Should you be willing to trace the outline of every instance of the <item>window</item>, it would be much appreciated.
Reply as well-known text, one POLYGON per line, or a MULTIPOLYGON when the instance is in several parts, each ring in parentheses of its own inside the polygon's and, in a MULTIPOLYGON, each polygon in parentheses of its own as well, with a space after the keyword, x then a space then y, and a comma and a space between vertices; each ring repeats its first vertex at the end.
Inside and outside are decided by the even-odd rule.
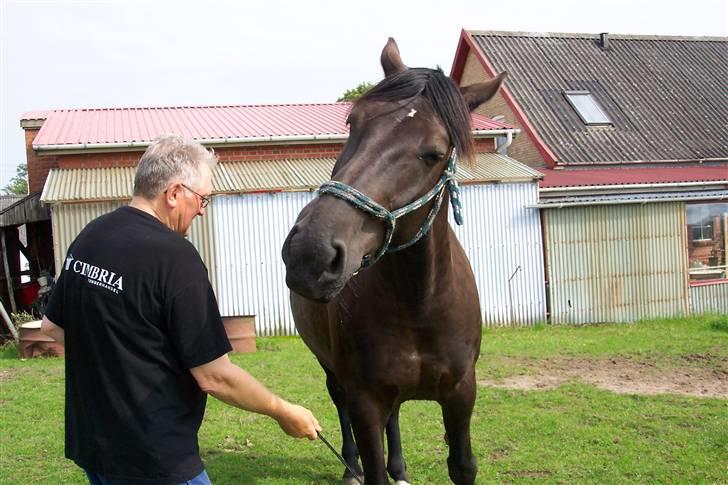
POLYGON ((565 91, 564 94, 566 98, 586 125, 612 125, 612 122, 600 105, 589 91, 565 91))
POLYGON ((687 222, 689 270, 690 280, 695 281, 715 279, 724 279, 728 277, 726 273, 726 248, 728 244, 728 203, 710 203, 706 204, 686 204, 686 218, 687 222))

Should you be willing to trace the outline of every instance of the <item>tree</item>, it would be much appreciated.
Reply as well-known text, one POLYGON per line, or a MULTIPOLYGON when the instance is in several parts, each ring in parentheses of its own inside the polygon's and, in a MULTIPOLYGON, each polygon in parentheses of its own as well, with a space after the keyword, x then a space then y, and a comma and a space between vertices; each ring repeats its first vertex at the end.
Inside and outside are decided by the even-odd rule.
POLYGON ((16 168, 16 174, 3 189, 3 192, 7 195, 28 195, 28 169, 26 163, 21 163, 16 168))
POLYGON ((345 101, 349 101, 351 102, 355 101, 366 93, 370 89, 375 85, 369 82, 362 82, 356 87, 352 89, 347 90, 341 97, 337 99, 337 102, 345 101))

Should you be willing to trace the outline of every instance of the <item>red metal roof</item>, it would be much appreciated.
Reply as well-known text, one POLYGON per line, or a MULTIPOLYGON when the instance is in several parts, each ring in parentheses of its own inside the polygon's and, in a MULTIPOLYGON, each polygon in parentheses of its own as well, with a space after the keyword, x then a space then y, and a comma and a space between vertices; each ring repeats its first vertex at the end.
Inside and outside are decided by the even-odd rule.
POLYGON ((717 166, 669 167, 643 168, 625 168, 582 170, 561 170, 541 169, 545 176, 540 183, 540 188, 569 187, 575 187, 646 184, 660 184, 698 182, 728 181, 728 164, 717 166))
MULTIPOLYGON (((331 103, 327 104, 301 104, 177 107, 119 108, 57 110, 29 112, 23 115, 22 120, 46 118, 34 142, 34 146, 149 142, 162 133, 177 133, 199 140, 239 139, 268 137, 345 135, 349 133, 345 123, 351 103, 331 103)), ((512 129, 511 127, 478 115, 473 115, 473 122, 475 130, 489 130, 512 129)))
POLYGON ((48 116, 54 110, 42 110, 40 111, 32 111, 24 113, 21 117, 21 121, 40 120, 45 120, 48 116))

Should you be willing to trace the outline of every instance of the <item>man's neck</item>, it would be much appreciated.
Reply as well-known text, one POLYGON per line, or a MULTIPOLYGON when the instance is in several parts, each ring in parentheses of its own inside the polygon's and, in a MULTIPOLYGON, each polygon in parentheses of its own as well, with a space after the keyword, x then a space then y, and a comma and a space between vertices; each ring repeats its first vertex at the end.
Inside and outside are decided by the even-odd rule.
POLYGON ((158 201, 153 200, 151 201, 140 196, 134 196, 129 204, 129 206, 149 214, 156 218, 166 226, 171 229, 169 218, 164 210, 159 207, 158 201))

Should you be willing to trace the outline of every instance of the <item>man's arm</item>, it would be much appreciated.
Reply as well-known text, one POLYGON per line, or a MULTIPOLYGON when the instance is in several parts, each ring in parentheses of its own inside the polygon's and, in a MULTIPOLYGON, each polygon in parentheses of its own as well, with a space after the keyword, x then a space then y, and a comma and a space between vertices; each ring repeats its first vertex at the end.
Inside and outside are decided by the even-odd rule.
POLYGON ((60 327, 55 324, 44 315, 41 326, 41 332, 47 336, 53 338, 57 342, 64 343, 64 328, 60 327))
POLYGON ((189 369, 203 391, 230 405, 249 411, 269 416, 275 419, 283 430, 289 435, 295 437, 307 437, 311 439, 317 439, 317 431, 321 429, 319 423, 310 411, 300 406, 289 403, 273 393, 251 375, 230 361, 227 354, 206 364, 189 369))

